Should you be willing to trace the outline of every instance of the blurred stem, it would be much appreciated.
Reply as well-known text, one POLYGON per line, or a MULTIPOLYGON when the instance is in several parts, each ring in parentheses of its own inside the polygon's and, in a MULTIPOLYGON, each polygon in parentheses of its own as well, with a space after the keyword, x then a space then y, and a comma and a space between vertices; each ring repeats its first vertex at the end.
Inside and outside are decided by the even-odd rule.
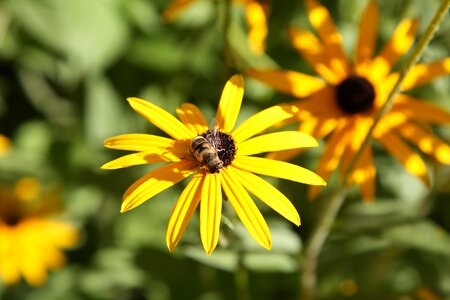
POLYGON ((249 285, 249 273, 246 267, 244 266, 243 261, 243 252, 239 250, 238 257, 239 261, 238 262, 238 267, 234 274, 235 284, 236 290, 237 296, 236 294, 236 299, 241 300, 251 300, 251 295, 249 285))
MULTIPOLYGON (((226 66, 230 69, 234 68, 234 64, 231 45, 229 41, 229 34, 231 26, 232 12, 232 0, 224 0, 223 17, 223 27, 222 32, 223 36, 224 58, 226 66)), ((226 73, 226 77, 230 76, 226 73)))
POLYGON ((311 300, 315 299, 316 289, 318 259, 324 244, 330 232, 330 230, 343 203, 347 193, 346 187, 342 187, 329 197, 329 201, 325 205, 325 207, 318 219, 318 221, 306 245, 302 262, 298 262, 301 268, 300 273, 300 294, 302 300, 311 300))
POLYGON ((306 245, 303 260, 303 265, 300 271, 300 290, 301 300, 312 300, 316 298, 317 268, 319 255, 328 236, 332 225, 346 196, 346 191, 345 186, 351 173, 362 153, 364 148, 369 144, 373 131, 383 115, 387 113, 390 109, 394 100, 400 92, 402 83, 407 74, 420 58, 438 28, 449 8, 450 4, 450 0, 443 0, 438 10, 414 49, 412 53, 408 58, 400 71, 398 80, 381 109, 377 113, 371 126, 360 148, 351 161, 348 168, 345 171, 342 181, 344 187, 339 188, 330 198, 309 240, 306 245))

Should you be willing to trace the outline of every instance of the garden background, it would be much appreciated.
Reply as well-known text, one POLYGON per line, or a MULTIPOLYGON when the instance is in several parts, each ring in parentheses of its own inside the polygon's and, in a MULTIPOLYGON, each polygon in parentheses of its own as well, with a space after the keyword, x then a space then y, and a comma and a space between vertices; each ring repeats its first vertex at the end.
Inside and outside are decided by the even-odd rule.
MULTIPOLYGON (((11 286, 0 282, 0 299, 131 299, 199 299, 203 300, 236 299, 297 299, 303 249, 323 205, 323 195, 314 202, 307 201, 305 185, 279 180, 271 181, 295 204, 303 223, 298 229, 266 207, 260 207, 270 226, 274 248, 269 252, 259 246, 238 222, 222 226, 230 232, 210 257, 203 252, 198 231, 198 217, 193 218, 178 248, 171 254, 167 249, 165 239, 168 218, 184 184, 163 192, 134 210, 123 214, 119 213, 122 195, 128 186, 152 167, 142 166, 113 171, 100 170, 101 164, 118 157, 118 152, 103 148, 103 141, 108 137, 130 132, 159 133, 156 128, 134 112, 126 101, 126 97, 135 96, 148 100, 172 113, 182 102, 192 102, 199 106, 209 119, 213 117, 224 85, 230 76, 249 67, 278 67, 315 74, 290 44, 287 28, 293 24, 310 28, 303 1, 297 0, 269 1, 267 53, 259 55, 249 50, 243 4, 224 1, 199 0, 186 9, 172 22, 165 22, 160 16, 169 3, 163 0, 8 0, 0 1, 0 132, 11 141, 9 151, 0 157, 0 181, 9 183, 26 176, 38 179, 43 187, 56 188, 64 208, 58 217, 78 227, 80 238, 76 246, 68 250, 66 266, 57 271, 51 271, 45 284, 35 288, 23 281, 11 286), (222 33, 225 22, 229 22, 227 40, 222 33), (231 18, 225 17, 229 7, 231 18)), ((427 187, 418 179, 408 174, 398 162, 373 141, 377 174, 377 193, 374 203, 363 203, 357 189, 352 189, 334 225, 320 257, 318 272, 318 299, 450 299, 450 168, 427 160, 431 176, 431 186, 427 187)), ((378 50, 389 39, 395 26, 404 18, 416 17, 420 20, 419 35, 423 32, 439 6, 440 1, 405 0, 395 1, 380 0, 380 26, 377 43, 378 50)), ((368 1, 324 1, 342 34, 347 53, 353 52, 361 14, 368 1)), ((245 76, 245 95, 238 123, 253 114, 272 105, 294 99, 245 76)), ((450 111, 450 79, 447 75, 411 92, 450 111)), ((447 16, 422 57, 422 61, 434 61, 450 56, 450 20, 447 16)), ((323 150, 323 141, 320 147, 307 150, 293 161, 313 171, 323 150)), ((450 142, 449 126, 434 129, 445 141, 450 142)), ((333 177, 323 194, 340 182, 333 177)))

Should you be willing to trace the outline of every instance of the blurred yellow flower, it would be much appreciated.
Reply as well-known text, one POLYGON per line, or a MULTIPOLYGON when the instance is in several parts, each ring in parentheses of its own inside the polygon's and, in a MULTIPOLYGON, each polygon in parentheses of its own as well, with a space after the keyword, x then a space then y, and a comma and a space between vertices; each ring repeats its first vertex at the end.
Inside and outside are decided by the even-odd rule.
MULTIPOLYGON (((249 35, 248 40, 250 49, 257 54, 262 54, 265 50, 265 45, 268 31, 267 27, 268 1, 248 0, 234 0, 235 3, 242 4, 245 6, 245 12, 246 20, 249 31, 249 35)), ((163 16, 166 21, 171 22, 187 7, 198 0, 173 0, 163 13, 163 16)))
POLYGON ((50 215, 56 213, 58 209, 55 194, 45 194, 41 189, 38 181, 31 177, 26 177, 19 180, 12 186, 5 184, 0 185, 0 279, 9 285, 19 282, 21 276, 32 286, 42 285, 47 280, 47 270, 54 270, 64 265, 65 257, 61 249, 74 246, 78 240, 78 231, 69 224, 50 218, 50 215))
MULTIPOLYGON (((375 1, 370 1, 362 16, 353 64, 347 58, 344 52, 341 36, 337 31, 328 11, 315 0, 306 0, 309 20, 319 36, 303 29, 291 28, 290 34, 293 45, 323 79, 294 71, 278 70, 248 70, 248 75, 280 91, 305 100, 296 102, 301 109, 297 115, 301 124, 298 131, 310 134, 317 138, 328 136, 327 144, 318 166, 317 173, 327 180, 340 163, 341 174, 345 172, 352 158, 358 150, 372 124, 375 115, 386 100, 400 74, 390 71, 393 66, 408 50, 412 46, 418 22, 412 19, 407 19, 401 22, 394 31, 391 38, 377 56, 373 57, 377 35, 378 19, 378 7, 375 1)), ((372 136, 383 145, 385 149, 401 162, 408 171, 428 183, 427 167, 421 157, 411 148, 410 144, 444 164, 450 164, 450 148, 447 143, 435 136, 429 128, 429 124, 450 124, 450 114, 436 106, 423 100, 402 93, 395 99, 391 110, 380 120, 372 136)), ((375 170, 371 146, 366 148, 350 175, 348 184, 358 184, 365 200, 373 200, 375 193, 375 170)), ((439 76, 450 73, 450 57, 437 62, 426 64, 417 64, 407 75, 402 86, 402 91, 406 91, 429 82, 439 76)), ((299 153, 298 150, 281 152, 272 156, 281 159, 287 159, 299 153)), ((313 198, 317 195, 320 189, 311 187, 308 195, 313 198)))
POLYGON ((113 149, 137 151, 137 153, 126 155, 103 165, 102 169, 113 169, 158 162, 169 163, 150 172, 130 186, 123 196, 121 212, 125 212, 138 206, 152 197, 189 176, 193 175, 174 206, 168 225, 166 240, 169 250, 173 251, 180 240, 191 217, 200 203, 200 234, 203 246, 208 256, 215 248, 219 238, 219 231, 222 207, 222 188, 241 221, 256 241, 267 249, 271 249, 271 236, 266 222, 247 191, 251 193, 291 222, 300 226, 300 218, 292 203, 279 191, 266 181, 253 173, 281 178, 303 183, 317 185, 325 185, 324 181, 314 173, 301 167, 288 163, 249 155, 267 152, 317 146, 317 142, 311 137, 296 131, 277 132, 254 136, 275 124, 293 116, 293 106, 273 106, 253 116, 234 128, 241 105, 244 91, 243 76, 235 75, 226 84, 222 94, 216 116, 217 128, 208 128, 208 124, 198 107, 192 104, 184 104, 176 110, 181 121, 159 107, 140 99, 130 97, 128 100, 133 109, 159 128, 168 134, 171 138, 145 134, 126 134, 110 138, 105 141, 105 146, 113 149))
POLYGON ((11 143, 9 139, 5 136, 1 134, 0 135, 0 157, 5 155, 10 151, 11 143))

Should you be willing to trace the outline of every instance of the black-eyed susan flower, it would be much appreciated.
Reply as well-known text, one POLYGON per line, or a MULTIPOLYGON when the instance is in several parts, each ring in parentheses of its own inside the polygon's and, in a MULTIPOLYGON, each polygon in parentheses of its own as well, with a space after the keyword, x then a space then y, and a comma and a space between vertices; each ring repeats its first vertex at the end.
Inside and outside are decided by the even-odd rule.
POLYGON ((55 193, 43 192, 36 178, 26 177, 19 180, 13 185, 4 184, 0 185, 0 280, 7 284, 16 284, 22 276, 30 286, 40 286, 47 280, 47 271, 57 269, 64 265, 65 259, 62 249, 74 246, 78 240, 78 232, 73 226, 50 217, 58 211, 55 193))
POLYGON ((271 249, 271 238, 269 229, 262 215, 248 192, 252 194, 294 224, 300 225, 300 218, 292 203, 279 191, 265 180, 255 174, 271 176, 313 185, 325 185, 324 181, 314 173, 299 166, 284 162, 250 155, 267 152, 317 146, 317 142, 311 136, 295 131, 275 132, 254 136, 275 124, 293 116, 293 106, 275 106, 262 111, 235 127, 243 96, 243 77, 235 74, 226 84, 222 94, 216 116, 217 128, 208 128, 208 124, 200 110, 194 104, 184 104, 176 110, 179 120, 161 108, 139 98, 129 98, 128 100, 133 109, 153 124, 168 134, 171 138, 145 134, 126 134, 110 138, 105 141, 105 147, 137 152, 123 156, 102 166, 103 169, 114 169, 157 162, 167 162, 167 164, 150 172, 130 186, 123 196, 121 212, 125 212, 138 206, 162 191, 191 176, 174 207, 168 225, 166 240, 169 250, 173 251, 180 240, 190 219, 200 204, 200 235, 204 249, 209 255, 215 248, 219 238, 219 230, 223 200, 222 189, 241 221, 256 241, 267 249, 271 249))
MULTIPOLYGON (((378 27, 378 7, 375 1, 370 1, 362 16, 353 63, 348 60, 344 51, 340 34, 338 33, 327 9, 314 0, 306 0, 309 20, 319 36, 301 28, 290 28, 292 44, 322 78, 315 77, 294 71, 276 70, 248 70, 249 75, 284 93, 300 98, 306 98, 296 103, 301 109, 297 115, 301 123, 299 130, 317 138, 328 137, 327 144, 316 172, 326 180, 339 164, 341 172, 345 172, 352 158, 359 149, 373 122, 374 117, 386 100, 399 75, 391 70, 395 63, 406 53, 413 43, 417 26, 417 20, 407 19, 401 22, 394 31, 391 38, 378 54, 373 57, 378 27)), ((450 114, 436 106, 423 100, 404 94, 398 94, 388 114, 384 115, 373 133, 373 137, 383 145, 385 149, 401 162, 408 171, 428 183, 427 169, 423 160, 411 147, 411 144, 443 164, 450 164, 450 146, 432 133, 428 125, 450 123, 450 114)), ((375 171, 371 146, 367 147, 351 172, 347 184, 359 184, 364 199, 373 200, 375 192, 375 171)), ((402 86, 402 91, 406 91, 429 82, 439 76, 450 73, 450 57, 433 63, 416 65, 407 75, 402 86)), ((299 152, 290 150, 272 157, 288 159, 299 152)), ((319 189, 312 187, 309 194, 312 199, 318 194, 319 189)))
MULTIPOLYGON (((267 18, 268 6, 267 1, 249 0, 234 0, 233 3, 244 5, 245 7, 245 15, 249 33, 248 39, 250 48, 254 53, 259 54, 263 53, 265 50, 265 46, 267 35, 267 18)), ((187 7, 198 0, 173 0, 163 13, 163 16, 166 21, 171 22, 187 7)))

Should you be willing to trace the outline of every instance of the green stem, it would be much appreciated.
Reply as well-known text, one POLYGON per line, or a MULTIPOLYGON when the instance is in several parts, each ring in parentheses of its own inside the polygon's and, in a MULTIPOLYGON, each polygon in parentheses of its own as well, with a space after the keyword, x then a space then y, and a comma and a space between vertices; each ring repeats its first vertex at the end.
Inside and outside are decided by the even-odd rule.
POLYGON ((229 35, 231 23, 232 14, 232 10, 231 6, 232 4, 232 0, 224 0, 223 17, 223 33, 222 31, 223 37, 224 57, 226 66, 230 69, 232 69, 234 65, 232 50, 229 40, 229 35))
POLYGON ((437 12, 419 41, 413 52, 409 57, 403 66, 399 74, 399 77, 382 108, 378 111, 370 128, 361 146, 345 171, 342 182, 343 186, 336 191, 330 198, 322 214, 318 219, 315 229, 312 233, 306 245, 300 271, 300 290, 299 294, 302 300, 312 300, 316 298, 317 268, 320 254, 338 213, 344 201, 347 192, 345 186, 352 169, 355 167, 356 163, 361 156, 364 148, 369 144, 373 131, 383 115, 387 113, 390 109, 394 100, 400 92, 402 83, 405 77, 410 70, 420 58, 438 28, 450 6, 450 0, 443 0, 437 12))
POLYGON ((323 246, 330 232, 330 230, 343 203, 347 193, 347 189, 341 186, 330 198, 318 219, 319 220, 314 229, 308 242, 305 247, 304 256, 301 262, 299 262, 301 267, 300 278, 300 300, 315 300, 317 276, 317 267, 320 253, 321 253, 323 246))

